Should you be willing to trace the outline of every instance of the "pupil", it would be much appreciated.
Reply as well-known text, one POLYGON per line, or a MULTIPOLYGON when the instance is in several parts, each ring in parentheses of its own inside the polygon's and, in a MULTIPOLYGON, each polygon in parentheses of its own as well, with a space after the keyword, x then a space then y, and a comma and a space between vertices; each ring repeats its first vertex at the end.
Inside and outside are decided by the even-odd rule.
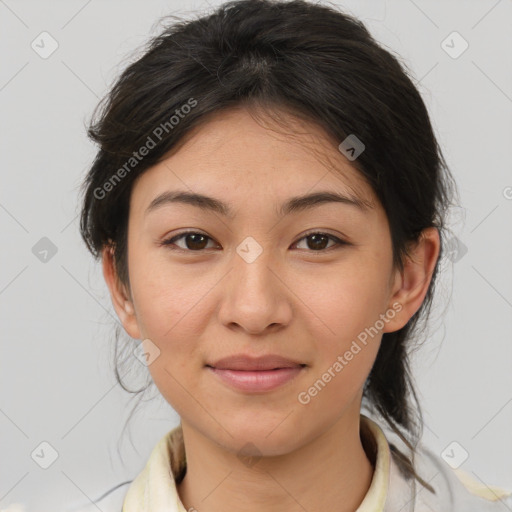
POLYGON ((328 239, 325 235, 309 235, 308 239, 313 241, 313 247, 311 247, 311 244, 308 244, 310 248, 321 249, 325 248, 325 243, 321 243, 324 242, 328 239))
POLYGON ((202 249, 201 243, 196 240, 197 239, 203 238, 203 242, 204 242, 205 236, 200 234, 190 234, 186 236, 187 246, 190 249, 202 249), (192 244, 188 243, 192 238, 192 244))

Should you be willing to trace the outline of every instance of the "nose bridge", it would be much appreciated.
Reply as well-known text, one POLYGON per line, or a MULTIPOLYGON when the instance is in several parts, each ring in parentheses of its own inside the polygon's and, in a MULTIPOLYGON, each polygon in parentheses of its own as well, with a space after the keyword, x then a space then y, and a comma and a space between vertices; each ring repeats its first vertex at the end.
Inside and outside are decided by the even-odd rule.
POLYGON ((241 285, 244 294, 253 290, 255 294, 263 292, 269 292, 273 285, 271 281, 275 279, 274 273, 272 270, 272 263, 275 267, 275 258, 268 242, 265 246, 263 240, 260 244, 255 238, 248 236, 239 245, 236 250, 236 255, 234 258, 234 271, 233 280, 236 285, 241 285))
POLYGON ((262 332, 270 325, 287 323, 292 310, 287 303, 286 294, 280 279, 276 276, 276 258, 269 246, 273 245, 270 241, 264 245, 259 243, 253 238, 247 237, 237 248, 233 258, 232 267, 227 283, 228 289, 221 299, 222 304, 220 310, 221 320, 224 325, 237 324, 246 330, 255 333, 262 332))

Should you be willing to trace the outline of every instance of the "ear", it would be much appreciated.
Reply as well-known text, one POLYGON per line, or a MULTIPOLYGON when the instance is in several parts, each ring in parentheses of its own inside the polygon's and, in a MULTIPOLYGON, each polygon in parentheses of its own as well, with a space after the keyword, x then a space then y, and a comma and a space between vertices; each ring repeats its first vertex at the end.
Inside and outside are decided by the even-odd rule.
POLYGON ((421 306, 428 290, 440 249, 440 239, 438 230, 434 227, 429 227, 422 231, 418 241, 410 245, 411 257, 406 259, 403 272, 396 271, 391 296, 389 302, 388 309, 393 309, 397 312, 394 318, 385 324, 383 332, 392 332, 402 329, 421 306))
POLYGON ((135 313, 134 307, 130 293, 126 290, 126 286, 120 282, 115 266, 114 255, 112 246, 105 246, 102 251, 102 265, 104 278, 109 289, 113 306, 125 330, 129 336, 135 339, 141 339, 140 332, 135 313))

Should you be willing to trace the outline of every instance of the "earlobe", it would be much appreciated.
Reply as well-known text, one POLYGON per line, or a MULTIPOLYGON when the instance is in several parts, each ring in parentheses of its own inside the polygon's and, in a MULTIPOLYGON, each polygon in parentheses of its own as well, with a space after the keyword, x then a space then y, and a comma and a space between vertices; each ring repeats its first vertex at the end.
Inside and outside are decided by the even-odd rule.
POLYGON ((115 268, 115 264, 113 250, 112 246, 105 246, 102 251, 102 265, 104 278, 109 290, 113 306, 125 330, 129 336, 135 339, 141 339, 140 332, 138 325, 132 300, 124 284, 120 282, 115 268))
POLYGON ((411 247, 411 257, 405 260, 403 272, 396 270, 394 287, 388 304, 400 303, 401 309, 386 325, 382 332, 393 332, 402 329, 421 306, 428 291, 433 273, 440 252, 440 240, 437 228, 431 227, 424 229, 418 240, 411 247))

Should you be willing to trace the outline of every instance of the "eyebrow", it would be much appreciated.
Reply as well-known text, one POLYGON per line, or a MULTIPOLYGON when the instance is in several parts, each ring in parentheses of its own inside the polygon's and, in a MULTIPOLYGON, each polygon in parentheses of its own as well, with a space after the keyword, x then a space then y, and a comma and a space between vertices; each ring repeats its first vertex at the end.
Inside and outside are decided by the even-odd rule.
MULTIPOLYGON (((358 197, 348 196, 337 192, 327 191, 321 191, 305 195, 293 197, 288 200, 278 209, 277 214, 281 217, 292 213, 304 211, 323 204, 332 203, 339 203, 354 207, 364 213, 373 208, 371 203, 358 197)), ((160 194, 154 198, 146 209, 144 215, 156 210, 159 208, 169 204, 179 203, 192 205, 206 211, 214 212, 231 219, 234 218, 234 212, 229 205, 215 198, 206 195, 184 191, 167 191, 160 194)))

